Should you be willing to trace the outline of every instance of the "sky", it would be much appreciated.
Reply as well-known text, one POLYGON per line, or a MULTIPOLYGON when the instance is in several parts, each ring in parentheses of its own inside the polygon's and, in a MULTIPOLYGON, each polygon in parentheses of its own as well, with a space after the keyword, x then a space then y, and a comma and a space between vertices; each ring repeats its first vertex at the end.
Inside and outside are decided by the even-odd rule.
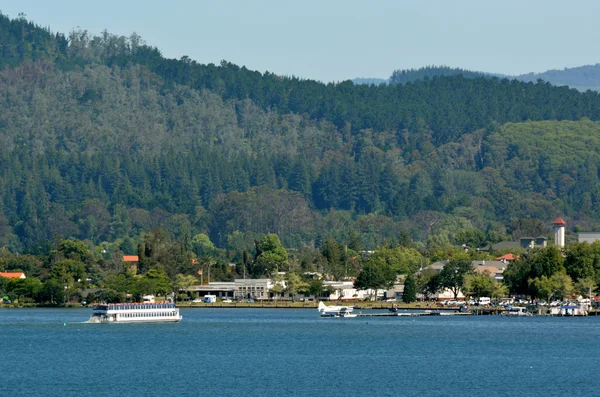
POLYGON ((178 58, 186 55, 200 63, 218 63, 224 60, 255 70, 328 82, 358 78, 388 78, 394 70, 416 68, 431 65, 443 65, 479 71, 512 75, 600 63, 600 55, 596 54, 600 35, 596 20, 600 12, 600 0, 424 0, 420 1, 388 0, 359 1, 355 0, 224 0, 220 1, 194 0, 119 0, 88 1, 82 0, 0 0, 0 12, 14 18, 21 12, 30 20, 55 32, 67 33, 78 26, 96 35, 106 29, 112 34, 127 35, 136 32, 149 44, 158 48, 165 57, 178 58))

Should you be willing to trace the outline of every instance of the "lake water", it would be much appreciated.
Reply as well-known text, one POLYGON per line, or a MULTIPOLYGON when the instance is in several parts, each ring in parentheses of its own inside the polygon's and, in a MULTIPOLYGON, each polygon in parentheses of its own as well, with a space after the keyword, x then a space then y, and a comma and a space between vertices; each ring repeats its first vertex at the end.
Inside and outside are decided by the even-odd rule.
POLYGON ((0 396, 192 396, 355 396, 592 396, 600 394, 600 380, 597 373, 600 360, 600 318, 505 318, 493 316, 467 317, 399 317, 332 319, 319 318, 316 310, 256 309, 181 309, 184 321, 174 324, 85 324, 91 313, 91 309, 2 309, 0 315, 0 396))

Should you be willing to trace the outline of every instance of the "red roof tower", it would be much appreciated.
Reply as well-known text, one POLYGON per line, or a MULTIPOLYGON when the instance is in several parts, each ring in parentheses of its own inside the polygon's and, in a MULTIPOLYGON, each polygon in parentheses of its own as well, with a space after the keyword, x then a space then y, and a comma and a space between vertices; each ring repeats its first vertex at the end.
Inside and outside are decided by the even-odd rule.
POLYGON ((566 224, 566 222, 560 217, 556 219, 553 224, 556 225, 560 225, 565 226, 566 224))

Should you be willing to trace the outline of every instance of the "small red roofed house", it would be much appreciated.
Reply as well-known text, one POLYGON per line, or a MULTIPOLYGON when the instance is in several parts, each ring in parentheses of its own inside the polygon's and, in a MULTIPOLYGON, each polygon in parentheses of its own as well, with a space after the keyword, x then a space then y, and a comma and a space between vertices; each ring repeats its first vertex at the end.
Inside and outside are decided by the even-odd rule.
POLYGON ((516 260, 520 258, 520 256, 516 256, 516 258, 512 253, 508 253, 504 255, 496 258, 494 259, 497 261, 502 261, 506 263, 516 260))
POLYGON ((22 272, 0 272, 0 277, 11 279, 25 279, 26 277, 26 275, 22 272))
POLYGON ((134 274, 137 273, 138 266, 139 262, 139 256, 137 255, 124 255, 123 258, 123 262, 127 263, 129 266, 130 272, 131 270, 134 274))

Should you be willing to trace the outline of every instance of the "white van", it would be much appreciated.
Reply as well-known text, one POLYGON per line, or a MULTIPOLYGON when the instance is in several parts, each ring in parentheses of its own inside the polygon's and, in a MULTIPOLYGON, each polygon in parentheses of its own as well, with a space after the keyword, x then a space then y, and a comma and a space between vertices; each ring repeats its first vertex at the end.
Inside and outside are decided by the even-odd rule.
POLYGON ((491 303, 491 299, 488 297, 480 297, 478 301, 478 304, 481 305, 490 305, 491 303))
POLYGON ((216 295, 205 295, 204 298, 203 302, 206 303, 215 303, 216 301, 216 295))

